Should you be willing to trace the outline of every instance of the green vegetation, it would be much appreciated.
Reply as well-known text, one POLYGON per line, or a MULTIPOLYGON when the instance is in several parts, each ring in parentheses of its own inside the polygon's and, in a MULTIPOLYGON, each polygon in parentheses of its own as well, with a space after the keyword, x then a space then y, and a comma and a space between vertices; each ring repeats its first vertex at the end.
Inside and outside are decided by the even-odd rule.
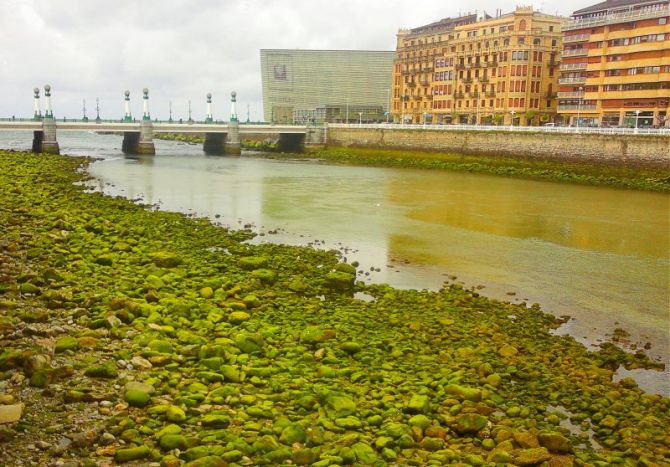
POLYGON ((0 375, 0 450, 7 465, 46 465, 58 458, 85 465, 160 461, 165 466, 315 465, 524 465, 658 465, 670 462, 670 399, 642 392, 630 377, 614 384, 612 374, 621 365, 631 368, 655 366, 641 353, 627 354, 608 343, 592 354, 571 338, 550 333, 560 321, 537 308, 492 301, 452 284, 437 292, 393 289, 386 285, 354 284, 355 265, 340 264, 336 252, 269 244, 249 245, 250 231, 228 231, 201 220, 88 192, 80 183, 86 176, 76 169, 91 162, 87 159, 0 151, 0 375), (364 291, 373 301, 356 300, 354 291, 364 291))
POLYGON ((329 148, 310 151, 302 155, 291 155, 291 159, 301 157, 310 159, 319 158, 329 162, 356 165, 434 169, 439 169, 562 182, 605 186, 663 192, 670 192, 670 170, 637 168, 553 161, 467 155, 406 150, 354 148, 329 148))
MULTIPOLYGON (((154 134, 154 138, 157 139, 185 142, 191 144, 203 144, 205 140, 205 137, 201 135, 186 134, 168 133, 162 133, 158 134, 154 134)), ((276 144, 263 141, 241 140, 241 147, 248 150, 271 151, 276 150, 276 144)))

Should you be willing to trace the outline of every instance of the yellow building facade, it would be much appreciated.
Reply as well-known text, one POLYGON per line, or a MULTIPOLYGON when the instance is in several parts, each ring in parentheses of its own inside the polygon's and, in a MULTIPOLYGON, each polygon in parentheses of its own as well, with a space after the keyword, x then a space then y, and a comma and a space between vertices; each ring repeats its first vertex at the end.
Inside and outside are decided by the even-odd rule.
POLYGON ((558 83, 561 42, 561 18, 534 11, 529 7, 519 7, 512 13, 492 17, 487 15, 479 18, 471 16, 438 22, 424 27, 399 31, 394 72, 394 90, 393 109, 394 121, 412 123, 447 123, 536 125, 554 120, 557 111, 556 94, 558 83), (436 24, 449 25, 448 30, 438 32, 433 29, 436 24))
POLYGON ((559 94, 559 112, 568 124, 584 126, 594 125, 603 126, 652 127, 670 126, 670 0, 609 0, 574 12, 571 19, 562 25, 564 45, 559 94))

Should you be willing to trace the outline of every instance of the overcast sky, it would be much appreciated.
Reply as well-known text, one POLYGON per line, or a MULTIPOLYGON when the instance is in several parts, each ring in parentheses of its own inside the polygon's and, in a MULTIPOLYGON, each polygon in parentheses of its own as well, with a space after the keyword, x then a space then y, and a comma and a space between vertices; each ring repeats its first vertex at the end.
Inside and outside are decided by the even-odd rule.
MULTIPOLYGON (((81 117, 82 100, 86 99, 89 116, 95 116, 95 98, 100 97, 101 118, 121 118, 123 113, 123 90, 131 90, 132 115, 141 116, 141 89, 146 86, 150 91, 151 117, 167 118, 169 104, 172 100, 174 118, 187 117, 187 101, 191 99, 194 119, 204 119, 206 92, 213 92, 214 118, 227 119, 229 115, 229 93, 235 89, 238 94, 238 111, 241 120, 246 120, 248 104, 252 121, 262 118, 262 98, 259 49, 271 48, 394 50, 397 28, 416 27, 442 18, 478 11, 493 14, 497 8, 509 13, 519 2, 509 0, 474 0, 470 2, 387 0, 8 0, 0 0, 0 117, 31 117, 33 112, 32 89, 50 83, 55 117, 81 117)), ((577 0, 539 1, 525 2, 546 13, 564 15, 594 3, 577 0)))

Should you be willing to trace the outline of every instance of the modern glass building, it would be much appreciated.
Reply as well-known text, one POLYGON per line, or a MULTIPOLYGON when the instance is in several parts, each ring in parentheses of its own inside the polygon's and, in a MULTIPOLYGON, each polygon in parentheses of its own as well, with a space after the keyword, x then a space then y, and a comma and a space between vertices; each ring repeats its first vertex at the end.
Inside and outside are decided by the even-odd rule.
POLYGON ((266 121, 286 123, 326 122, 372 122, 385 121, 389 107, 394 51, 312 50, 278 49, 261 49, 261 63, 264 115, 266 121))

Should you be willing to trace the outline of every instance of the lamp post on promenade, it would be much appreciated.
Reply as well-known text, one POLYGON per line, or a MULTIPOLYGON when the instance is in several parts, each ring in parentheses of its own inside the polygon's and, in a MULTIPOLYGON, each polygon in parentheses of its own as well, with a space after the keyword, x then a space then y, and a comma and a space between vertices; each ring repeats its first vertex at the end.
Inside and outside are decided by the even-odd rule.
POLYGON ((364 112, 358 112, 359 116, 359 127, 363 126, 362 125, 362 113, 364 112))
POLYGON ((582 93, 584 88, 580 86, 578 89, 579 93, 578 107, 577 110, 577 117, 576 124, 577 132, 579 132, 580 119, 580 115, 581 105, 583 101, 583 95, 582 93))
POLYGON ((639 115, 641 111, 640 110, 636 110, 635 112, 636 116, 635 123, 635 128, 634 132, 637 134, 638 133, 638 129, 639 115))
POLYGON ((516 112, 514 111, 516 110, 513 110, 509 113, 511 113, 511 123, 510 127, 511 129, 514 125, 514 116, 516 112))

